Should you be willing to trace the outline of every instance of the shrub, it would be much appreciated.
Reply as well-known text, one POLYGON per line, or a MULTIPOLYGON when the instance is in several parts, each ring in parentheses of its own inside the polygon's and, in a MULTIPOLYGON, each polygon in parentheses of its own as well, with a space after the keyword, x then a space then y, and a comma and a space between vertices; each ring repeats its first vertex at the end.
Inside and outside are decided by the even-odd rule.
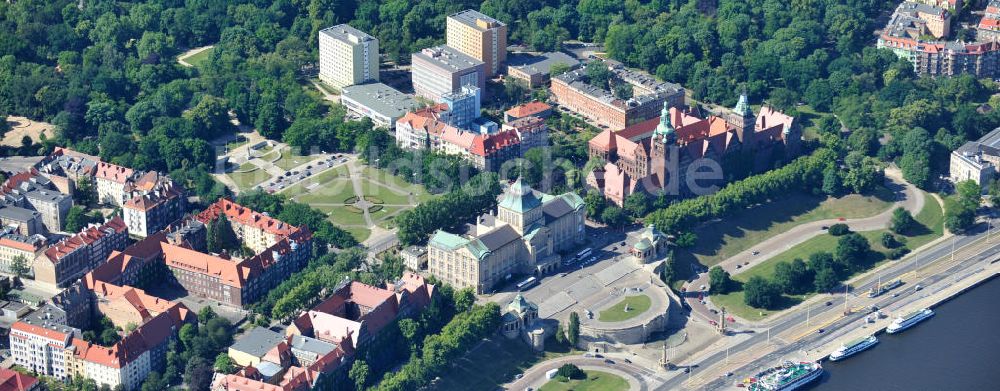
POLYGON ((571 364, 563 364, 557 371, 557 376, 561 376, 570 379, 585 379, 586 377, 585 372, 575 365, 571 364))
POLYGON ((828 233, 834 236, 841 236, 850 233, 851 231, 848 225, 841 223, 836 224, 832 225, 828 228, 828 233))
POLYGON ((903 247, 899 247, 891 250, 888 255, 888 258, 892 260, 896 260, 901 258, 907 254, 911 251, 907 248, 903 247))

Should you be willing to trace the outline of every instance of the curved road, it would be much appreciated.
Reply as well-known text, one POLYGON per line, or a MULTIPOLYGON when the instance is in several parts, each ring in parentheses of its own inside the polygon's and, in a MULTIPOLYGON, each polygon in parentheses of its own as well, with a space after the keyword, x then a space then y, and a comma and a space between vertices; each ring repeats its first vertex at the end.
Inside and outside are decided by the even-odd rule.
POLYGON ((565 364, 573 364, 584 369, 590 369, 608 372, 621 376, 627 380, 631 390, 645 391, 654 389, 665 381, 656 372, 625 361, 624 355, 612 353, 604 354, 605 358, 587 357, 580 355, 564 356, 542 362, 526 370, 522 378, 502 386, 508 390, 524 390, 530 388, 537 389, 548 381, 545 375, 547 371, 558 368, 565 364), (649 384, 652 379, 654 384, 649 384))
MULTIPOLYGON (((898 198, 891 209, 874 216, 863 218, 841 220, 837 219, 828 219, 804 223, 764 241, 717 264, 732 275, 736 275, 797 245, 826 232, 822 227, 840 223, 847 224, 852 231, 867 231, 887 228, 890 222, 893 210, 897 207, 902 207, 915 215, 920 212, 926 202, 924 193, 911 184, 902 179, 901 173, 896 169, 886 169, 886 186, 893 190, 898 198), (751 264, 739 268, 735 267, 749 260, 751 264), (754 251, 758 252, 755 256, 754 251)), ((695 313, 707 320, 716 320, 717 316, 705 305, 698 300, 697 292, 701 286, 709 286, 708 272, 699 274, 695 280, 684 284, 685 300, 695 313)), ((736 320, 745 325, 752 325, 755 323, 740 319, 736 320)))

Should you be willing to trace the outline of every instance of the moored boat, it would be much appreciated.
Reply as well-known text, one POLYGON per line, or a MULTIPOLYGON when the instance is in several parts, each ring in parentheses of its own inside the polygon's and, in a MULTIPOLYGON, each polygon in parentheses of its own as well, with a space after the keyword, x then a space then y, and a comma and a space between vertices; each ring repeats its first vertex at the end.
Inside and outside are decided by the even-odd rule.
POLYGON ((835 351, 829 355, 830 361, 836 361, 844 359, 872 347, 878 343, 878 340, 873 334, 865 337, 855 339, 844 344, 835 351))
POLYGON ((755 391, 789 391, 796 390, 813 381, 820 377, 824 371, 820 364, 813 362, 804 362, 794 363, 786 360, 781 366, 771 368, 759 373, 749 380, 748 390, 755 391))
POLYGON ((887 333, 892 334, 903 331, 934 315, 934 313, 931 309, 924 308, 907 314, 897 318, 886 328, 887 333))

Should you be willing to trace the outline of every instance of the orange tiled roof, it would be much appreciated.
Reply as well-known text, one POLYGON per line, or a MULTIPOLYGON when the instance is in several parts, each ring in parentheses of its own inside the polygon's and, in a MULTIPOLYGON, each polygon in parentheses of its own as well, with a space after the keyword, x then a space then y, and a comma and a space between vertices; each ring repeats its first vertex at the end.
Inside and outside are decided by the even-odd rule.
POLYGON ((229 221, 246 226, 250 226, 262 229, 267 232, 281 236, 286 236, 300 230, 300 228, 283 222, 279 220, 238 204, 226 198, 223 198, 211 205, 202 212, 195 216, 196 219, 203 223, 207 224, 223 213, 229 221))
POLYGON ((33 388, 38 381, 37 378, 19 373, 13 370, 5 368, 0 368, 0 391, 25 391, 33 388))
POLYGON ((513 107, 504 112, 506 115, 519 118, 537 114, 551 109, 553 107, 543 102, 534 101, 521 105, 513 107))

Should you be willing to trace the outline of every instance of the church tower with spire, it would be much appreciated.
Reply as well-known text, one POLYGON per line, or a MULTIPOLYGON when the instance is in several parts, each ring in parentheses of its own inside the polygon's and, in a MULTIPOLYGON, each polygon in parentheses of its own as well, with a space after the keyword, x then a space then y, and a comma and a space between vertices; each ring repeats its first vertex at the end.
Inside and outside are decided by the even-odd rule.
POLYGON ((661 113, 659 123, 655 129, 652 138, 650 147, 651 151, 649 172, 660 181, 659 186, 666 186, 668 173, 667 170, 671 148, 677 144, 677 139, 676 130, 672 123, 669 103, 665 100, 661 113))
POLYGON ((727 116, 727 124, 736 130, 740 141, 745 142, 745 136, 753 134, 756 118, 749 103, 745 89, 741 94, 737 103, 731 114, 727 116))

